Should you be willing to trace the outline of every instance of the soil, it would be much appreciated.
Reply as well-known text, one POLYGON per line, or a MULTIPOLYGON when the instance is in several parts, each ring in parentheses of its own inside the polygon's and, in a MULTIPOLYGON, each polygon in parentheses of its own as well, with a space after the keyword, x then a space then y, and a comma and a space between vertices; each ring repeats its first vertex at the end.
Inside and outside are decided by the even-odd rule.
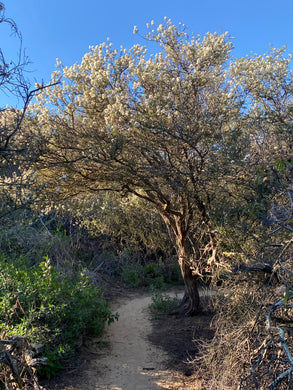
MULTIPOLYGON (((64 370, 50 381, 42 384, 47 390, 156 390, 160 389, 187 390, 205 389, 195 371, 195 365, 190 363, 198 351, 195 341, 212 338, 213 333, 210 327, 211 314, 204 312, 194 317, 186 317, 171 315, 162 315, 158 318, 154 318, 150 312, 151 296, 145 293, 129 293, 116 300, 112 307, 112 312, 119 312, 119 320, 107 327, 102 338, 85 340, 76 357, 64 370)), ((181 287, 180 294, 184 294, 181 287)))

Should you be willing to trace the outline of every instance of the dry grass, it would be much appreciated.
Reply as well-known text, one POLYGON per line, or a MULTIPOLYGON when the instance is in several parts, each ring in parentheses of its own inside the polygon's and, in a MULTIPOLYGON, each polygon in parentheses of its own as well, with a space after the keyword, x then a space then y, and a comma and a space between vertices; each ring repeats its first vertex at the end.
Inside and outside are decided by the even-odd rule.
POLYGON ((290 381, 290 375, 285 376, 283 380, 278 381, 280 375, 293 367, 290 357, 286 352, 280 338, 280 328, 284 333, 284 340, 289 352, 293 350, 293 331, 292 309, 289 305, 293 303, 289 287, 292 280, 293 270, 292 257, 290 253, 286 261, 276 261, 273 275, 278 277, 262 273, 243 273, 239 275, 231 275, 230 280, 226 281, 224 293, 216 295, 213 300, 213 308, 217 314, 214 318, 212 324, 215 334, 213 340, 206 342, 201 342, 200 349, 200 356, 195 359, 193 363, 197 365, 198 371, 198 377, 203 379, 209 385, 205 388, 227 390, 243 389, 247 390, 256 389, 292 389, 293 385, 290 381), (281 304, 273 309, 277 301, 281 304), (271 326, 267 326, 269 317, 271 326))

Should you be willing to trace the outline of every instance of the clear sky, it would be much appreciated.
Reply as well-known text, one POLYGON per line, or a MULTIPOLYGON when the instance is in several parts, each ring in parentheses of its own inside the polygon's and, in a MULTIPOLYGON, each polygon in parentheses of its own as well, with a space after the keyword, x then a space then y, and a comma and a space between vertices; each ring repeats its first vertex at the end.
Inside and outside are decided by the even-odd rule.
MULTIPOLYGON (((143 34, 147 22, 154 20, 157 25, 163 22, 164 15, 170 18, 175 24, 181 22, 190 27, 189 31, 198 34, 203 34, 208 31, 221 33, 227 30, 234 39, 235 49, 233 55, 238 57, 251 53, 263 54, 269 50, 270 46, 277 47, 286 45, 289 52, 293 52, 293 0, 149 0, 2 0, 6 8, 6 16, 13 18, 22 34, 23 38, 23 46, 31 62, 28 75, 32 81, 45 82, 50 80, 51 73, 55 70, 56 58, 60 59, 64 64, 69 66, 80 61, 84 53, 88 52, 89 45, 96 45, 105 41, 108 36, 117 48, 121 45, 128 48, 137 43, 145 44, 143 40, 137 35, 133 35, 133 28, 136 24, 143 34)), ((6 55, 13 56, 17 48, 17 43, 14 37, 9 36, 7 29, 0 25, 0 46, 6 55)), ((0 106, 9 102, 8 97, 0 96, 0 106)))

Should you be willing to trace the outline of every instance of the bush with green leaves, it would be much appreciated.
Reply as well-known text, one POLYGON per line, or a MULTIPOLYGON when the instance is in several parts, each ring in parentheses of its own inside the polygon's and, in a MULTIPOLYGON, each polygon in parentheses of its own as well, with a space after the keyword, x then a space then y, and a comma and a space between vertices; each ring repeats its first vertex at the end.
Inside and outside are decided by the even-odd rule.
POLYGON ((100 335, 103 330, 105 322, 111 323, 116 318, 111 313, 103 297, 100 289, 91 284, 83 272, 61 273, 51 264, 48 257, 41 263, 28 268, 24 260, 20 259, 12 264, 3 256, 0 260, 0 325, 5 337, 16 335, 23 335, 31 342, 44 344, 44 356, 48 358, 48 365, 41 368, 40 373, 48 377, 52 376, 56 371, 62 367, 62 360, 74 352, 78 342, 85 334, 90 333, 94 335, 100 335))
POLYGON ((143 285, 143 275, 144 267, 139 263, 129 263, 122 267, 122 278, 125 283, 129 286, 135 288, 135 287, 139 287, 143 285))
POLYGON ((177 295, 175 296, 171 296, 166 293, 162 291, 162 287, 161 289, 156 287, 157 286, 153 286, 151 287, 152 297, 152 302, 150 306, 150 308, 151 312, 155 315, 164 314, 170 314, 175 307, 179 305, 179 300, 177 295))
POLYGON ((126 284, 132 287, 153 286, 157 288, 162 288, 165 283, 162 266, 156 263, 149 263, 144 266, 138 262, 127 262, 122 268, 122 278, 126 284))

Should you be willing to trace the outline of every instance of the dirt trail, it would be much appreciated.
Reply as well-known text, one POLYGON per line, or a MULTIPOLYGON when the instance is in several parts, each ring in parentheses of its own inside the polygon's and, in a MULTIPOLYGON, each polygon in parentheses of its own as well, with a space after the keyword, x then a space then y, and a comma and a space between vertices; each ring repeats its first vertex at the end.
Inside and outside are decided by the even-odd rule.
POLYGON ((87 383, 87 390, 147 390, 166 389, 170 388, 167 383, 170 382, 171 373, 164 369, 164 364, 168 359, 168 354, 150 342, 147 338, 151 331, 150 313, 148 308, 151 302, 151 296, 138 296, 121 303, 118 302, 112 310, 119 312, 119 320, 109 326, 102 340, 111 347, 105 348, 101 356, 91 363, 87 370, 83 374, 83 381, 87 383))
MULTIPOLYGON (((152 327, 151 316, 149 309, 151 301, 151 295, 133 295, 118 299, 111 307, 113 313, 119 312, 119 320, 106 328, 102 339, 92 340, 82 348, 82 363, 78 368, 71 371, 63 372, 60 377, 51 382, 49 387, 44 387, 53 390, 157 390, 161 389, 178 390, 188 390, 202 389, 202 387, 197 387, 191 377, 187 377, 179 370, 174 370, 174 364, 169 365, 172 352, 185 351, 190 345, 194 332, 199 336, 206 326, 207 318, 196 317, 181 319, 171 318, 162 322, 158 321, 156 327, 156 333, 152 327), (185 346, 183 338, 184 334, 188 338, 185 346)), ((173 354, 172 362, 179 366, 181 361, 181 355, 177 361, 173 354)), ((177 296, 183 296, 182 287, 177 296)), ((167 293, 174 296, 176 292, 172 291, 167 293)))

